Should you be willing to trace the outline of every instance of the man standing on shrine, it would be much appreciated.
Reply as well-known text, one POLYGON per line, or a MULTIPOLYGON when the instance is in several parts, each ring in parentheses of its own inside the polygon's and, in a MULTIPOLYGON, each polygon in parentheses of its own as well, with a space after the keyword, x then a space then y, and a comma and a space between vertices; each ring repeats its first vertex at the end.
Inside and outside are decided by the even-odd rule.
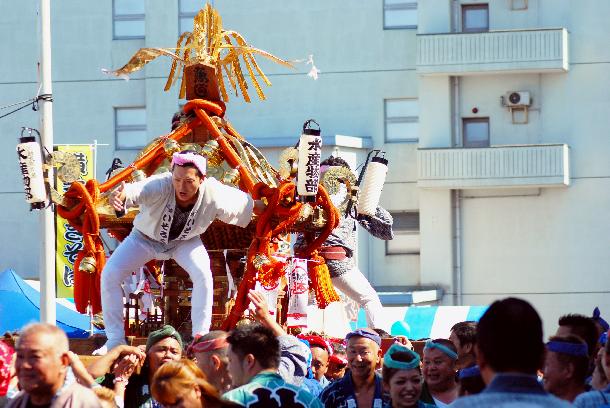
MULTIPOLYGON (((325 260, 334 286, 364 309, 368 326, 372 328, 381 328, 383 324, 383 306, 376 291, 358 267, 356 263, 355 256, 357 243, 356 238, 356 227, 358 223, 374 237, 387 241, 393 239, 394 235, 392 229, 393 219, 390 213, 378 205, 374 216, 359 215, 355 218, 348 214, 341 218, 337 227, 333 230, 319 249, 319 253, 325 260)), ((321 174, 334 167, 343 167, 351 171, 348 163, 340 157, 331 156, 321 162, 320 170, 321 174)), ((296 252, 306 246, 304 234, 300 234, 295 243, 296 252)), ((341 200, 342 196, 338 194, 331 196, 331 200, 341 200)))
POLYGON ((226 223, 246 227, 249 223, 253 213, 261 214, 265 207, 262 201, 255 201, 247 194, 237 189, 224 185, 215 179, 206 177, 206 159, 192 150, 173 154, 170 172, 153 176, 139 182, 121 185, 111 194, 109 201, 115 210, 122 211, 129 206, 139 206, 139 213, 134 219, 132 232, 116 249, 103 270, 101 280, 101 294, 107 342, 101 349, 96 350, 97 354, 103 354, 114 347, 125 343, 122 290, 121 284, 131 273, 153 259, 162 260, 173 259, 188 273, 193 285, 191 304, 192 333, 194 337, 207 333, 211 324, 213 284, 209 258, 200 236, 216 218, 226 223))

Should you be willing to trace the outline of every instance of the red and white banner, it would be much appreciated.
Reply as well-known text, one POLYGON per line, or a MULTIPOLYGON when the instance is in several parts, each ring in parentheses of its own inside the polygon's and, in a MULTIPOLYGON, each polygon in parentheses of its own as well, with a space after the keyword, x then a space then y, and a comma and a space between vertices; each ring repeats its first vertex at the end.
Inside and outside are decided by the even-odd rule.
POLYGON ((292 258, 289 265, 288 276, 288 293, 289 297, 287 319, 287 327, 307 327, 307 310, 309 290, 308 284, 307 259, 292 258))

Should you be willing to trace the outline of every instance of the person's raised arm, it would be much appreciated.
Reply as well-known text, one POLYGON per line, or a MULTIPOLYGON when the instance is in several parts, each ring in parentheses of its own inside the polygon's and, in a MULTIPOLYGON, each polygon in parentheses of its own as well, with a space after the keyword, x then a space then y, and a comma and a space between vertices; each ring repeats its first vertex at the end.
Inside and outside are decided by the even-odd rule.
POLYGON ((275 336, 281 336, 287 334, 283 329, 276 321, 274 317, 270 315, 267 303, 265 297, 261 293, 254 290, 250 290, 248 294, 249 299, 255 307, 255 316, 258 322, 269 329, 273 332, 275 336))
POLYGON ((95 384, 95 380, 90 373, 89 373, 80 359, 74 352, 68 351, 67 353, 69 358, 71 367, 75 377, 80 384, 87 387, 91 387, 95 384))
POLYGON ((379 205, 376 209, 376 213, 372 216, 359 214, 357 219, 360 225, 368 231, 372 235, 377 238, 384 240, 392 240, 394 235, 392 230, 393 222, 393 218, 389 212, 381 207, 379 205))
POLYGON ((277 336, 280 343, 280 364, 278 368, 278 372, 284 380, 293 383, 300 381, 307 375, 309 349, 306 345, 294 336, 288 335, 280 325, 276 321, 274 317, 270 315, 264 295, 251 289, 248 295, 250 300, 255 307, 255 315, 257 320, 264 326, 268 328, 277 336))

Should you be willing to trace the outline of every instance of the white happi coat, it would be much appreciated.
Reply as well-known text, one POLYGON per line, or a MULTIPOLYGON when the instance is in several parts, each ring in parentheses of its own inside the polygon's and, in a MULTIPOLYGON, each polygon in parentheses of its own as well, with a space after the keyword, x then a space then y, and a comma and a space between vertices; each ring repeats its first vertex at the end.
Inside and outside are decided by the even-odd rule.
MULTIPOLYGON (((203 233, 216 218, 226 223, 244 227, 248 225, 252 217, 254 202, 250 196, 240 190, 224 185, 214 178, 206 177, 200 187, 198 198, 191 211, 183 229, 176 240, 187 240, 203 233)), ((135 228, 153 240, 167 244, 169 239, 169 233, 173 218, 176 205, 175 190, 172 183, 172 174, 168 172, 158 175, 152 176, 142 181, 125 185, 126 203, 127 207, 138 205, 140 210, 133 223, 135 228)))

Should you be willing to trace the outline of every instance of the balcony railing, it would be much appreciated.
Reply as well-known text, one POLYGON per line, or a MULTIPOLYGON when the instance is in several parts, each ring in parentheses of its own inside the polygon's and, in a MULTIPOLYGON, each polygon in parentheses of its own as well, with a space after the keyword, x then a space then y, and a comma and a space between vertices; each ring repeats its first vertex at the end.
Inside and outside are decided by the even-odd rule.
POLYGON ((418 150, 418 187, 427 188, 453 188, 457 189, 480 188, 535 187, 560 187, 569 185, 569 147, 564 144, 495 146, 487 148, 426 148, 418 150))
POLYGON ((417 35, 417 73, 424 75, 438 74, 449 75, 462 75, 499 72, 534 73, 568 72, 568 33, 566 29, 549 29, 494 31, 475 33, 421 34, 417 35))

